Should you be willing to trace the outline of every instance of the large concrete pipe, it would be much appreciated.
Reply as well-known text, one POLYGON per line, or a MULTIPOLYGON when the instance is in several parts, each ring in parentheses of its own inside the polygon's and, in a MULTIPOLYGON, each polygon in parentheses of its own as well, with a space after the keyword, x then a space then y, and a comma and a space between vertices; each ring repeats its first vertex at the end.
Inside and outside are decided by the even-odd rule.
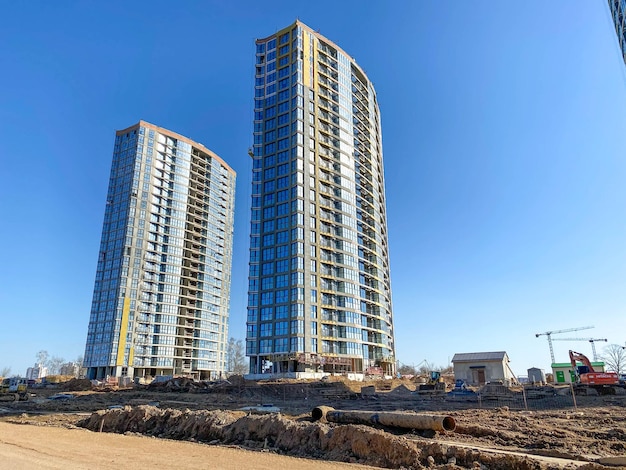
POLYGON ((418 414, 411 412, 394 412, 348 411, 336 410, 331 407, 323 406, 313 408, 312 415, 314 421, 321 420, 325 420, 329 422, 345 424, 376 424, 407 429, 443 431, 454 431, 456 426, 455 421, 451 416, 445 416, 418 414))

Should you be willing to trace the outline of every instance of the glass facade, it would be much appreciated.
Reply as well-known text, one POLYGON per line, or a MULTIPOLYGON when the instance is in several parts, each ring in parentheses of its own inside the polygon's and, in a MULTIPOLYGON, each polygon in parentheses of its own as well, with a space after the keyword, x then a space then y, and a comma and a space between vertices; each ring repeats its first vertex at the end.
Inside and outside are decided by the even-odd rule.
POLYGON ((619 43, 621 52, 624 60, 626 63, 626 0, 608 0, 612 20, 613 20, 619 43))
POLYGON ((142 121, 136 125, 116 133, 114 151, 84 361, 90 379, 99 379, 107 376, 152 377, 159 375, 186 375, 200 379, 218 378, 225 369, 230 293, 235 182, 235 172, 210 150, 179 135, 142 121))
POLYGON ((324 372, 363 374, 375 369, 392 375, 395 362, 380 117, 375 91, 371 83, 356 63, 337 46, 298 21, 274 35, 256 42, 253 163, 246 353, 250 358, 250 372, 254 374, 306 374, 324 372))

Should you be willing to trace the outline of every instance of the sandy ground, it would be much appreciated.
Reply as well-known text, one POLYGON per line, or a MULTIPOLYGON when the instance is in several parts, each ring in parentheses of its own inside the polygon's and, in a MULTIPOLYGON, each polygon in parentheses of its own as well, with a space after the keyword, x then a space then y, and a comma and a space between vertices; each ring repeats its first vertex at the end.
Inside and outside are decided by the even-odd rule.
POLYGON ((117 468, 128 463, 136 465, 162 465, 165 454, 177 468, 204 468, 209 461, 212 468, 349 468, 345 462, 390 468, 483 469, 593 469, 626 468, 626 395, 578 397, 550 393, 537 396, 508 395, 477 401, 452 401, 439 395, 415 394, 415 384, 408 382, 375 383, 376 395, 367 397, 360 394, 363 383, 338 382, 334 383, 296 383, 292 382, 221 384, 201 389, 177 384, 155 388, 143 387, 125 390, 69 390, 65 388, 35 390, 27 402, 0 403, 0 462, 12 462, 11 468, 117 468), (455 432, 427 433, 368 425, 345 425, 311 422, 311 409, 319 404, 346 410, 422 412, 450 416, 457 422, 455 432), (237 411, 241 407, 264 403, 280 408, 280 414, 260 415, 237 411), (71 393, 72 399, 50 400, 54 393, 71 393), (76 427, 81 421, 90 431, 76 427), (322 460, 334 461, 324 465, 322 460))
POLYGON ((341 463, 317 461, 278 455, 268 452, 258 452, 229 447, 175 441, 145 437, 93 432, 82 429, 71 429, 56 427, 0 423, 0 467, 17 470, 45 469, 50 470, 84 469, 163 468, 193 469, 206 468, 225 470, 240 470, 244 468, 253 468, 261 470, 295 469, 310 470, 328 470, 371 469, 375 467, 341 463))

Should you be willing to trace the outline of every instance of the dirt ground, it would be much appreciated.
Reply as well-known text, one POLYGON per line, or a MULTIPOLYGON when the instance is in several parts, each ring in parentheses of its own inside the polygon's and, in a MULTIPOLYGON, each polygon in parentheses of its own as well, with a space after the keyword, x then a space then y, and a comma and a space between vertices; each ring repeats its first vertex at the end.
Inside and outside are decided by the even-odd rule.
POLYGON ((16 459, 15 452, 26 452, 23 468, 112 468, 129 456, 139 465, 142 458, 161 460, 166 453, 175 457, 178 468, 196 468, 195 456, 210 460, 216 468, 248 467, 303 468, 310 464, 320 468, 320 460, 390 468, 493 469, 626 468, 626 395, 574 397, 565 393, 544 392, 534 397, 508 392, 481 399, 452 399, 441 393, 415 393, 415 383, 397 380, 366 383, 340 380, 303 382, 285 381, 259 383, 240 380, 199 385, 180 380, 156 386, 117 390, 67 390, 71 388, 91 388, 76 383, 55 389, 35 389, 29 401, 0 403, 0 459, 16 459), (453 433, 384 427, 377 424, 340 424, 312 421, 311 410, 321 404, 340 410, 362 410, 375 414, 386 411, 405 411, 452 417, 457 425, 453 433), (268 458, 298 458, 297 463, 290 461, 269 463, 268 458), (80 442, 77 452, 64 452, 72 442, 80 442), (49 466, 28 465, 38 457, 49 466), (239 409, 257 406, 268 413, 239 409), (145 449, 148 443, 155 443, 155 453, 145 449), (56 463, 61 456, 77 460, 56 463), (53 459, 52 448, 61 449, 53 459), (370 385, 368 392, 361 388, 370 385))

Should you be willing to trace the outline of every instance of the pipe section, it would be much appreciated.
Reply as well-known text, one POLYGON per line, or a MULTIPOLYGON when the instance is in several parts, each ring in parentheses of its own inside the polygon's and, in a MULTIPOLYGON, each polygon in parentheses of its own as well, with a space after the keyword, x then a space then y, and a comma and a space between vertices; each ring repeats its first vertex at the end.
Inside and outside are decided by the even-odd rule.
POLYGON ((331 407, 325 406, 320 406, 313 409, 312 414, 313 421, 319 420, 343 424, 375 424, 392 427, 407 429, 443 431, 454 431, 456 427, 455 421, 451 416, 428 415, 409 412, 394 412, 348 411, 335 410, 331 407))

